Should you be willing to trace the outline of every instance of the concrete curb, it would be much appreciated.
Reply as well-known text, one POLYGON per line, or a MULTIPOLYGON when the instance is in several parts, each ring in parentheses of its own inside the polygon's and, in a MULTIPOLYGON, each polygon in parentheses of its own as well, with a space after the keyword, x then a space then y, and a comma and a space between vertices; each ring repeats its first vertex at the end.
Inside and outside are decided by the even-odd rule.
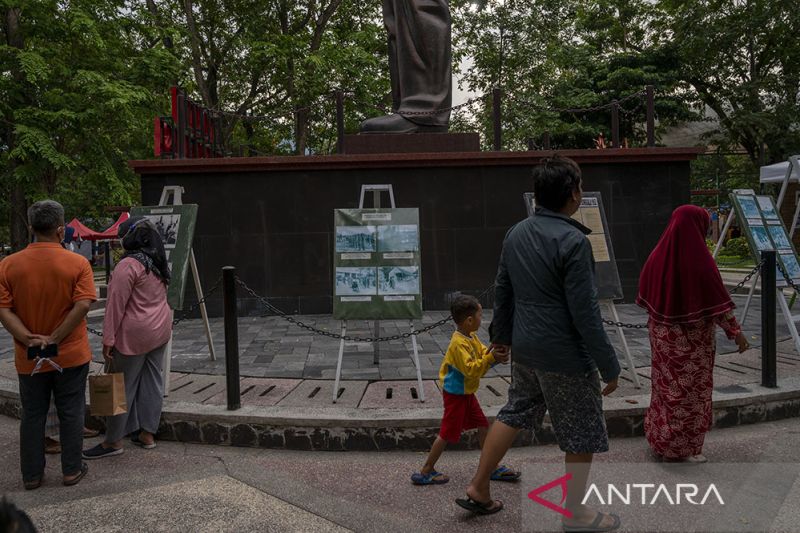
MULTIPOLYGON (((442 409, 429 407, 406 409, 306 408, 243 406, 238 412, 227 411, 225 406, 172 402, 164 404, 159 439, 194 443, 314 451, 350 451, 427 450, 438 432, 442 409)), ((778 389, 768 389, 755 384, 741 385, 715 390, 713 404, 715 429, 800 416, 800 376, 780 380, 778 389)), ((613 438, 642 436, 645 409, 649 403, 649 394, 643 394, 622 399, 606 398, 604 408, 609 434, 613 438)), ((17 382, 0 377, 0 414, 20 418, 21 410, 17 382)), ((543 428, 534 435, 530 432, 521 432, 515 446, 554 443, 552 428, 546 418, 543 428)), ((453 449, 476 449, 478 443, 472 431, 453 449)), ((86 423, 99 429, 103 427, 103 420, 93 417, 86 423)), ((496 406, 486 408, 487 417, 493 418, 500 409, 496 406)))

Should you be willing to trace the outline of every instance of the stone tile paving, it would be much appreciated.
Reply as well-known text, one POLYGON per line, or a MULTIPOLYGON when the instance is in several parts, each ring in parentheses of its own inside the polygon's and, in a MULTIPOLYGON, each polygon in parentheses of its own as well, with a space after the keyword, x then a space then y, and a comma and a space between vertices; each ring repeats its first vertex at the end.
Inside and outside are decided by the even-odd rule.
MULTIPOLYGON (((334 379, 339 345, 338 339, 312 334, 278 317, 246 317, 239 320, 240 372, 243 377, 263 377, 297 379, 334 379)), ((416 379, 416 372, 411 358, 412 348, 411 338, 386 342, 380 345, 379 363, 375 365, 373 347, 371 343, 349 342, 345 344, 342 379, 371 381, 416 379)), ((217 358, 216 362, 210 360, 204 329, 201 320, 185 320, 176 327, 173 342, 172 371, 222 375, 225 371, 223 322, 221 318, 211 319, 212 332, 217 358)), ((442 355, 446 349, 453 331, 452 326, 447 325, 418 336, 419 357, 423 380, 437 378, 442 355)), ((637 368, 649 367, 650 353, 647 331, 626 329, 626 337, 637 368)), ((760 303, 757 298, 744 328, 754 346, 759 346, 760 330, 760 303)), ((327 314, 299 317, 304 322, 322 330, 339 333, 341 323, 327 314)), ((617 305, 622 322, 639 324, 646 321, 646 314, 634 304, 617 305)), ((369 337, 373 335, 373 322, 349 320, 347 333, 352 336, 369 337)), ((389 336, 409 331, 409 321, 381 321, 381 336, 389 336)), ((13 357, 13 348, 9 334, 0 327, 0 360, 13 357)), ((422 320, 414 322, 416 328, 431 324, 445 317, 448 313, 441 311, 426 312, 422 320)), ((735 345, 718 332, 719 353, 734 351, 735 345)), ((492 311, 486 311, 479 337, 488 343, 487 327, 491 320, 492 311)), ((490 371, 489 377, 509 376, 511 366, 499 365, 490 371)), ((101 339, 90 334, 95 359, 100 361, 101 339)), ((622 346, 614 328, 608 328, 610 338, 622 358, 622 346)), ((778 339, 789 337, 787 326, 778 317, 778 339)), ((100 330, 103 319, 93 318, 89 322, 92 327, 100 330)), ((734 296, 736 303, 743 306, 745 296, 734 296)), ((603 308, 604 317, 609 318, 607 310, 603 308)))

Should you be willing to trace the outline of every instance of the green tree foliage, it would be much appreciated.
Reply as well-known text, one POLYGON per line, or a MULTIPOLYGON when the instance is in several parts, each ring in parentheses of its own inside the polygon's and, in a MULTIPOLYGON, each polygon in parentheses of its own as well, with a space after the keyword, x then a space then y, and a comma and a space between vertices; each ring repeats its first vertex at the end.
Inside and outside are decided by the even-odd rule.
MULTIPOLYGON (((454 31, 459 60, 469 59, 469 67, 462 74, 462 87, 482 95, 499 86, 504 92, 503 126, 506 148, 519 149, 525 146, 528 136, 539 140, 544 131, 550 131, 553 147, 590 148, 600 134, 610 139, 611 116, 608 108, 578 113, 570 110, 602 106, 621 99, 621 137, 631 145, 644 143, 645 110, 643 96, 625 99, 652 84, 671 98, 658 98, 656 111, 661 125, 673 124, 693 116, 680 93, 681 84, 674 59, 651 46, 655 38, 644 22, 652 16, 652 8, 647 2, 598 0, 588 2, 576 0, 487 0, 477 7, 475 2, 461 0, 454 5, 455 19, 454 31)), ((477 126, 488 135, 491 127, 491 102, 487 99, 478 114, 477 126)))
POLYGON ((720 144, 743 147, 753 163, 759 165, 779 161, 800 150, 800 41, 797 36, 798 24, 798 5, 796 0, 661 0, 652 23, 659 36, 657 47, 679 64, 680 78, 691 87, 696 102, 710 108, 719 118, 722 128, 717 140, 720 144))
POLYGON ((151 155, 152 117, 163 108, 169 80, 179 68, 176 62, 137 20, 135 11, 109 0, 73 0, 69 2, 34 1, 3 2, 3 42, 0 48, 0 112, 3 118, 0 185, 4 191, 13 247, 20 248, 28 241, 25 212, 30 202, 42 197, 56 198, 64 203, 70 214, 86 216, 101 215, 105 205, 130 204, 137 194, 138 182, 126 164, 129 159, 151 155))
POLYGON ((244 144, 253 148, 253 153, 329 153, 335 144, 333 91, 340 88, 351 94, 348 109, 349 127, 354 130, 370 106, 380 102, 389 91, 385 37, 380 16, 380 0, 345 1, 341 0, 173 0, 160 3, 158 20, 175 38, 175 52, 183 64, 191 66, 191 77, 183 81, 209 109, 231 112, 226 121, 226 135, 231 145, 244 144), (239 116, 245 114, 264 118, 242 121, 239 116))
MULTIPOLYGON (((587 148, 601 132, 608 138, 610 123, 609 110, 578 114, 551 110, 594 107, 634 93, 649 83, 657 87, 656 114, 660 127, 695 118, 719 119, 720 129, 706 141, 727 149, 744 148, 754 165, 775 162, 800 149, 800 42, 797 38, 797 4, 795 0, 662 0, 651 2, 636 0, 458 0, 453 2, 455 14, 455 39, 459 59, 471 58, 463 77, 463 87, 482 95, 497 86, 505 90, 504 131, 508 148, 521 148, 527 136, 537 137, 550 130, 555 146, 587 148)), ((624 102, 620 135, 634 144, 643 142, 643 107, 639 101, 624 102)), ((490 138, 490 100, 486 100, 473 121, 459 117, 459 127, 478 127, 490 138)))

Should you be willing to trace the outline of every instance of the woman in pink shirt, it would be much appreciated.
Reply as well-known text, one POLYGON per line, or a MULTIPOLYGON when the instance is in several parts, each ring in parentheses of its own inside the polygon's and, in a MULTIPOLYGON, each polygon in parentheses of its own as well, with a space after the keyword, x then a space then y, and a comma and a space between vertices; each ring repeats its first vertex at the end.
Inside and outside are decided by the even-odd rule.
POLYGON ((132 217, 118 228, 125 254, 114 270, 108 289, 103 336, 103 355, 112 371, 124 373, 127 404, 127 413, 107 418, 104 442, 83 452, 85 460, 123 454, 122 440, 124 436, 139 431, 132 442, 147 449, 155 448, 154 435, 158 430, 163 401, 163 382, 162 371, 166 346, 171 336, 172 324, 172 313, 167 301, 167 289, 170 279, 170 272, 162 239, 154 224, 144 217, 132 217))

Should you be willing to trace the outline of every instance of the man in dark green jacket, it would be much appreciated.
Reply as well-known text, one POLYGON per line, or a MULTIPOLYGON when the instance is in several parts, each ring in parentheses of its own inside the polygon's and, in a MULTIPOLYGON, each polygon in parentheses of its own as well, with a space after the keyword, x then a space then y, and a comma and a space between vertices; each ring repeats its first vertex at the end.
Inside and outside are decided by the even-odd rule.
POLYGON ((499 413, 484 444, 478 471, 467 491, 467 499, 458 501, 459 505, 482 515, 502 509, 502 503, 491 499, 488 485, 491 473, 510 447, 520 429, 536 430, 541 428, 544 415, 548 410, 559 447, 566 453, 567 486, 566 509, 571 516, 563 519, 564 530, 612 531, 620 526, 619 518, 591 510, 582 505, 593 454, 608 451, 608 437, 602 406, 602 397, 616 390, 620 366, 614 349, 605 333, 597 299, 591 245, 586 237, 591 231, 571 217, 580 207, 582 193, 580 169, 574 161, 557 157, 544 160, 534 171, 534 194, 537 205, 535 215, 511 228, 504 241, 497 274, 492 337, 492 348, 501 355, 513 348, 512 383, 507 404, 499 413), (601 390, 600 378, 607 384, 601 390))

